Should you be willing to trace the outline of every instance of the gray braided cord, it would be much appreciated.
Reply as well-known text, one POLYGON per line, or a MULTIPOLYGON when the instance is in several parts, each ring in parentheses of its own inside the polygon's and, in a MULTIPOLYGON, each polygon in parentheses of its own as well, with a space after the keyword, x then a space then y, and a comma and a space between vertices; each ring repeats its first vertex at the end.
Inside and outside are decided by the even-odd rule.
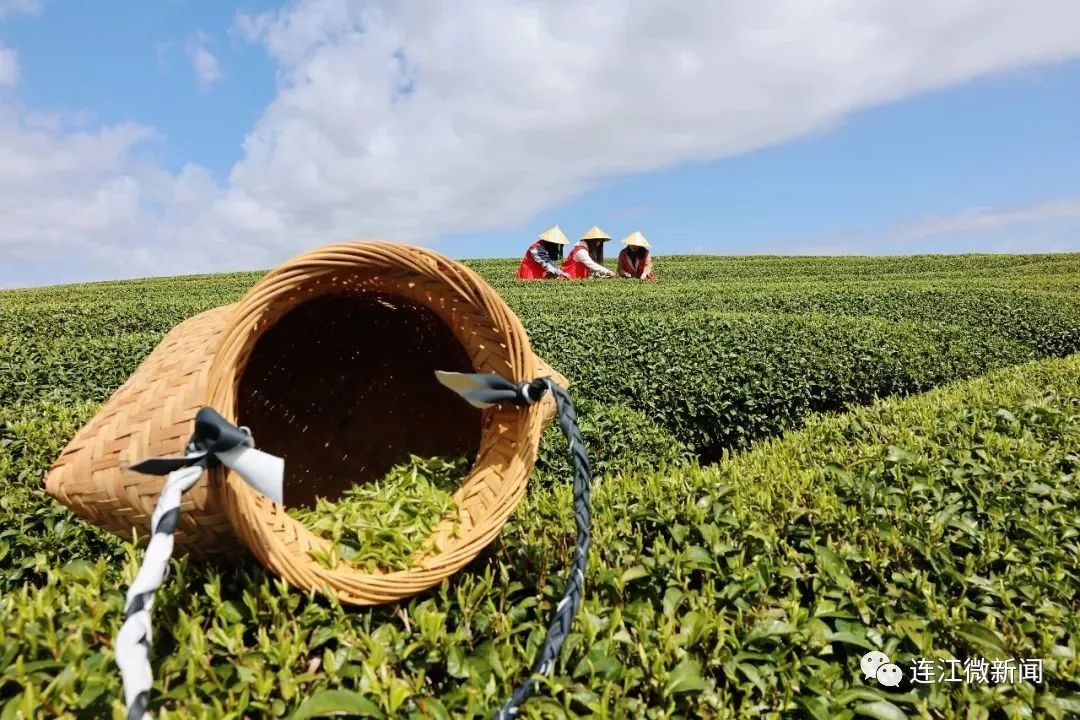
MULTIPOLYGON (((567 391, 548 378, 543 378, 542 382, 555 398, 559 424, 569 444, 573 474, 573 498, 577 540, 573 565, 562 600, 557 605, 544 640, 529 677, 514 690, 511 696, 494 716, 495 720, 509 720, 517 716, 521 706, 535 691, 537 683, 536 675, 550 675, 562 645, 570 631, 573 619, 579 609, 582 598, 584 579, 590 542, 590 508, 591 480, 588 456, 579 427, 575 408, 567 391)), ((534 396, 522 390, 521 395, 535 402, 534 396)))

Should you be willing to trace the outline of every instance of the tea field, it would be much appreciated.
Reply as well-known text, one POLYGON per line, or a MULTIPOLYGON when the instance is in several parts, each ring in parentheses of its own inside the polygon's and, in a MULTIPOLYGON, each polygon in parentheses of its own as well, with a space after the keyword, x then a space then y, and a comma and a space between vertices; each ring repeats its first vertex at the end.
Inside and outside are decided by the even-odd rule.
MULTIPOLYGON (((539 355, 570 378, 594 468, 593 539, 585 600, 553 676, 523 708, 525 717, 902 719, 1076 718, 1080 707, 1080 254, 1036 256, 928 256, 897 258, 658 257, 659 282, 514 283, 515 260, 470 261, 520 316, 539 355), (1041 659, 1040 681, 914 683, 908 668, 919 660, 965 660, 1041 659), (890 689, 864 677, 858 660, 868 650, 881 650, 906 671, 903 683, 890 689)), ((231 567, 178 560, 155 602, 153 714, 156 718, 489 717, 531 665, 570 563, 574 534, 564 440, 550 428, 526 498, 502 534, 472 565, 440 586, 399 605, 360 610, 293 590, 250 562, 231 567)), ((65 444, 176 322, 243 296, 258 272, 0 291, 0 718, 123 718, 120 684, 111 649, 140 552, 78 519, 44 493, 40 479, 65 444)))

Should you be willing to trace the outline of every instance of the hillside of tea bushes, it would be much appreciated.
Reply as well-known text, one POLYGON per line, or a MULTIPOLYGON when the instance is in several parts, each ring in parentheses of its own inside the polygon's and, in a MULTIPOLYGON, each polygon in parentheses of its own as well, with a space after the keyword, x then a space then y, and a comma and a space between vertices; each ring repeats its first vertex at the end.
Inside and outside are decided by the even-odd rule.
MULTIPOLYGON (((513 283, 513 261, 471 262, 519 314, 539 354, 571 378, 597 478, 593 501, 593 546, 585 601, 552 679, 525 708, 528 717, 986 718, 1080 716, 1080 284, 1080 255, 883 258, 658 258, 659 282, 513 283), (879 648, 904 667, 915 658, 1040 658, 1045 662, 1042 684, 879 686, 862 678, 858 657, 879 648)), ((155 718, 357 717, 487 717, 530 665, 569 564, 573 530, 563 440, 549 428, 529 494, 500 538, 463 573, 400 606, 358 611, 290 589, 255 567, 227 568, 179 560, 155 603, 155 718)), ((24 717, 121 717, 119 681, 110 649, 139 553, 94 529, 45 496, 40 478, 67 441, 177 321, 239 298, 260 274, 242 273, 1 292, 0 301, 0 720, 24 717)))

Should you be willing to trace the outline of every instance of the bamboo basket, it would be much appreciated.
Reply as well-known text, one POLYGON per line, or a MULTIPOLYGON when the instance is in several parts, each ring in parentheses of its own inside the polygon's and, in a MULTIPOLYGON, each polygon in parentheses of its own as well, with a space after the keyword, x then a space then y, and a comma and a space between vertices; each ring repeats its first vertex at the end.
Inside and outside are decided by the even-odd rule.
POLYGON ((305 504, 318 496, 333 498, 352 484, 375 479, 409 455, 476 454, 471 471, 453 497, 459 517, 436 526, 432 538, 434 550, 403 572, 367 573, 342 563, 328 570, 308 552, 329 549, 330 542, 314 534, 223 466, 214 468, 184 495, 175 549, 198 557, 233 556, 245 546, 263 565, 297 587, 335 593, 345 604, 370 605, 395 601, 431 587, 469 563, 497 535, 524 494, 543 428, 555 415, 552 398, 527 408, 504 406, 478 411, 436 381, 434 370, 499 374, 516 382, 546 375, 565 386, 566 380, 534 355, 522 325, 502 299, 473 271, 434 252, 406 245, 369 241, 333 245, 298 256, 264 276, 237 304, 204 312, 177 325, 66 447, 45 478, 46 490, 82 518, 123 537, 146 536, 163 478, 127 470, 129 465, 151 456, 182 454, 197 409, 208 404, 233 423, 249 427, 259 449, 285 458, 285 505, 305 504))

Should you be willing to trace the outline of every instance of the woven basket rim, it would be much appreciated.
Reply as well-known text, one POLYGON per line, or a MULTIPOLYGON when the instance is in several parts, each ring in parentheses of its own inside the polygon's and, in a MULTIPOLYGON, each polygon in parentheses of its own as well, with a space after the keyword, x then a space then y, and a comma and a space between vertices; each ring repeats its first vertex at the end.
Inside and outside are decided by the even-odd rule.
MULTIPOLYGON (((443 538, 450 548, 422 558, 420 564, 401 571, 369 573, 342 563, 331 571, 308 555, 308 549, 331 546, 329 541, 315 535, 273 502, 255 493, 239 476, 223 467, 212 470, 212 481, 219 483, 225 512, 243 542, 265 565, 299 587, 332 590, 344 600, 357 604, 373 604, 398 599, 438 583, 474 558, 498 533, 523 496, 543 425, 539 405, 527 409, 499 408, 483 412, 481 448, 469 473, 453 497, 460 510, 467 501, 478 507, 478 495, 486 494, 482 511, 456 539, 443 538), (515 446, 509 466, 520 465, 507 483, 499 483, 495 493, 485 482, 492 470, 484 465, 485 442, 496 427, 515 446)), ((237 387, 249 354, 260 336, 290 309, 305 300, 296 300, 297 288, 307 288, 315 296, 344 274, 355 272, 374 283, 371 288, 391 292, 433 286, 446 293, 438 297, 412 297, 446 320, 446 307, 435 300, 450 298, 457 310, 469 310, 488 335, 497 335, 511 381, 531 380, 544 365, 535 357, 522 324, 503 299, 473 270, 432 250, 378 240, 358 240, 330 245, 298 255, 263 276, 234 307, 209 368, 208 403, 232 423, 237 421, 237 387)), ((475 339, 462 336, 463 330, 447 322, 449 329, 475 358, 475 339)))

